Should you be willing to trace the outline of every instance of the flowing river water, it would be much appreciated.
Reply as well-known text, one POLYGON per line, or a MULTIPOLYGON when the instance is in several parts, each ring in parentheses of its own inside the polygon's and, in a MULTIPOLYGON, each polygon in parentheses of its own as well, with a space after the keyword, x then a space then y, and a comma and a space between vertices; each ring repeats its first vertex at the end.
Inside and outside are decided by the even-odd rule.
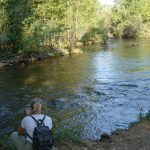
POLYGON ((129 124, 138 120, 140 114, 146 114, 150 109, 150 40, 146 39, 140 39, 138 40, 109 40, 106 45, 100 46, 99 45, 86 47, 83 48, 84 54, 53 58, 22 66, 16 66, 0 69, 0 136, 8 134, 17 129, 24 114, 24 106, 30 102, 34 97, 41 98, 45 103, 46 107, 46 111, 53 119, 55 131, 58 134, 67 134, 70 130, 73 139, 78 133, 82 139, 95 140, 99 139, 104 132, 109 134, 118 129, 123 129, 128 128, 129 124))

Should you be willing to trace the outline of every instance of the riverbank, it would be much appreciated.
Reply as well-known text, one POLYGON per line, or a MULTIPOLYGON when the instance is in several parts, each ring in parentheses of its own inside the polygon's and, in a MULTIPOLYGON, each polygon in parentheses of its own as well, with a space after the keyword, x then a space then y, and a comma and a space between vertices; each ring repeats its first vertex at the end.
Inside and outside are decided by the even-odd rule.
POLYGON ((150 150, 150 120, 143 120, 138 123, 134 125, 130 128, 126 130, 119 130, 115 132, 109 137, 103 137, 100 141, 94 142, 88 142, 84 144, 80 145, 68 145, 70 144, 62 145, 58 146, 58 149, 56 150, 150 150))
POLYGON ((49 52, 41 53, 36 53, 32 54, 32 53, 28 55, 20 56, 22 55, 17 55, 9 54, 9 56, 5 57, 0 59, 0 68, 2 67, 6 67, 16 65, 23 65, 30 62, 33 62, 46 59, 53 57, 63 56, 71 54, 81 54, 82 52, 83 51, 79 48, 74 48, 76 49, 73 49, 70 53, 69 50, 53 50, 49 52))
MULTIPOLYGON (((150 138, 150 118, 142 118, 141 121, 133 125, 128 129, 124 130, 120 130, 116 131, 110 136, 103 136, 103 138, 99 141, 91 142, 87 142, 82 144, 74 145, 76 144, 65 143, 67 144, 59 145, 57 146, 57 150, 149 150, 150 148, 150 142, 149 144, 150 138)), ((7 136, 2 139, 0 139, 0 150, 7 150, 11 149, 8 147, 8 136, 7 136)))

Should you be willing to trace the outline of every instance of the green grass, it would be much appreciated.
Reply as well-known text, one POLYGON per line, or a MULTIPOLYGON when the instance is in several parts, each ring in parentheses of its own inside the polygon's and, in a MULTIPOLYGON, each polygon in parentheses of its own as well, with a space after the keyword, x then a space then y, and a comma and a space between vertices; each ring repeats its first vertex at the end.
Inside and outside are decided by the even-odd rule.
MULTIPOLYGON (((62 125, 57 125, 57 127, 56 128, 61 130, 55 130, 54 128, 54 139, 55 145, 63 145, 67 144, 67 145, 69 144, 70 145, 74 144, 79 145, 84 144, 84 143, 81 138, 82 128, 81 126, 69 128, 63 128, 62 130, 62 125)), ((11 135, 5 135, 0 138, 0 150, 11 150, 10 147, 9 136, 11 135)), ((131 123, 130 126, 131 127, 135 126, 137 124, 147 120, 150 121, 150 110, 148 113, 144 115, 140 114, 139 115, 139 121, 131 123)))
MULTIPOLYGON (((58 128, 61 130, 59 130, 54 129, 53 134, 54 139, 54 143, 56 146, 59 145, 67 145, 65 144, 69 145, 67 144, 71 145, 74 144, 78 145, 84 143, 81 140, 81 127, 64 128, 62 130, 62 125, 58 125, 57 128, 58 129, 58 128)), ((4 135, 6 136, 2 136, 0 139, 0 150, 11 150, 10 146, 9 137, 11 135, 4 135)))
POLYGON ((0 139, 0 150, 11 150, 10 145, 9 136, 11 135, 4 135, 6 136, 2 136, 0 139))

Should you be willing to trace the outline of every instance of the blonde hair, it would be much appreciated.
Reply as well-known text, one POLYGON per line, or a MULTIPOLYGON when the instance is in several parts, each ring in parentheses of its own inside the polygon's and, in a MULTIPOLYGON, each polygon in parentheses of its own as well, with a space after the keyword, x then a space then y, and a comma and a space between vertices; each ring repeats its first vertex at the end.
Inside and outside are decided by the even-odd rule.
POLYGON ((41 114, 42 112, 42 105, 40 101, 39 103, 39 99, 35 99, 31 102, 32 114, 41 114))

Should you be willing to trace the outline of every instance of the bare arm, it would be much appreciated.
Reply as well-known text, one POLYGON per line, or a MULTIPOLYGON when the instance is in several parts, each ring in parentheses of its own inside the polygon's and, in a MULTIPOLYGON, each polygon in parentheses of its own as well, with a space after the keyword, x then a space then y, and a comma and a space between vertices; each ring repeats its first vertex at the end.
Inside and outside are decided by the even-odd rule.
POLYGON ((26 115, 31 115, 32 114, 32 110, 31 107, 27 107, 26 110, 26 115))
MULTIPOLYGON (((19 135, 23 135, 24 134, 26 130, 21 126, 18 128, 18 133, 19 135)), ((32 110, 31 107, 27 107, 26 110, 26 115, 31 115, 32 114, 32 110)))

